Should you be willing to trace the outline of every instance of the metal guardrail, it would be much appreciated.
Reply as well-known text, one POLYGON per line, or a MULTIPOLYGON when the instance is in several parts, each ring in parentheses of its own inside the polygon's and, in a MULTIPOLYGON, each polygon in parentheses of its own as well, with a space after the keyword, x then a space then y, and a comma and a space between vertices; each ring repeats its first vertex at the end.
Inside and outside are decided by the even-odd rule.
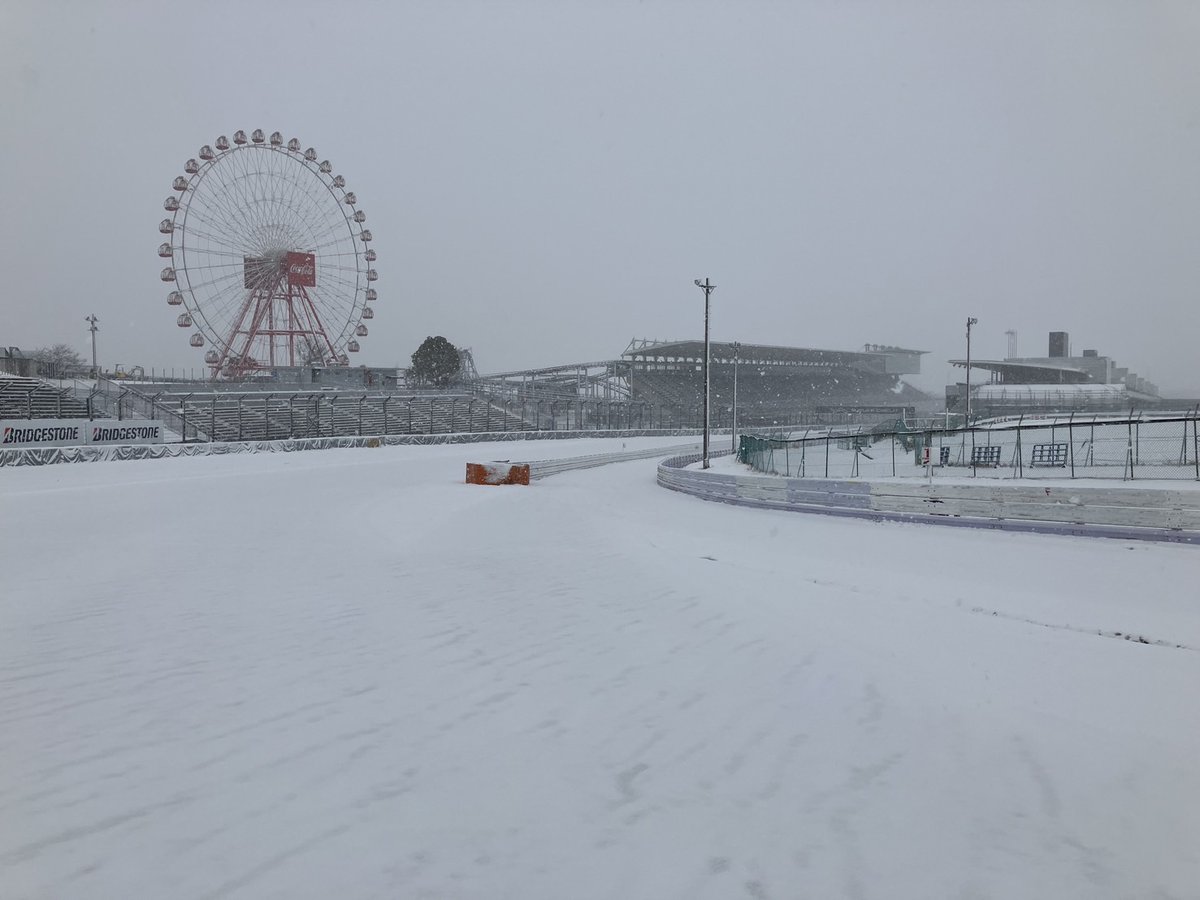
POLYGON ((522 462, 530 466, 530 478, 536 480, 569 471, 586 469, 620 462, 667 456, 696 451, 702 445, 695 442, 686 444, 664 447, 590 455, 557 459, 522 462))
POLYGON ((658 467, 657 480, 660 486, 707 500, 748 507, 820 514, 829 516, 997 530, 1167 542, 1200 545, 1200 491, 1151 488, 1077 486, 1061 489, 1007 483, 921 485, 902 482, 798 478, 699 470, 687 467, 699 460, 699 453, 665 459, 658 467))

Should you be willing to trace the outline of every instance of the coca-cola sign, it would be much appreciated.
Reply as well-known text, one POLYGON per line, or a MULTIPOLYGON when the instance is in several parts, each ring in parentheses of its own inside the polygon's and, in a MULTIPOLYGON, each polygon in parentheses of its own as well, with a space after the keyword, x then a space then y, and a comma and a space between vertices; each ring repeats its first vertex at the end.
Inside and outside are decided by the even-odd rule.
POLYGON ((315 255, 296 252, 289 252, 286 258, 287 276, 289 284, 293 286, 304 286, 311 287, 316 285, 315 255))

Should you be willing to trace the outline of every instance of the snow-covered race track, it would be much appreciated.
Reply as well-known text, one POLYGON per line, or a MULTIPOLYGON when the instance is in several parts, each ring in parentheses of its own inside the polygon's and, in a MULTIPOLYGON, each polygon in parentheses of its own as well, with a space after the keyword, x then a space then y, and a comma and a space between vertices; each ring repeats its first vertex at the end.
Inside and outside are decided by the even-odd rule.
POLYGON ((654 459, 559 475, 523 489, 463 485, 466 460, 577 455, 652 445, 652 438, 529 445, 403 447, 0 470, 0 896, 7 898, 555 898, 1193 898, 1200 883, 1200 611, 1197 548, 860 522, 727 507, 656 488, 654 459))

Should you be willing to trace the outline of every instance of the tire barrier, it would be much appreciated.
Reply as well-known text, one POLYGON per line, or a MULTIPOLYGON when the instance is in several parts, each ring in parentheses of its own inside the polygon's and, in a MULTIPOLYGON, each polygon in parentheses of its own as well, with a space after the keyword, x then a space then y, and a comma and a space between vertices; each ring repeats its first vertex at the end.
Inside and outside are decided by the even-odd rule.
POLYGON ((887 521, 1027 532, 1167 542, 1200 545, 1200 491, 1145 488, 1055 487, 1020 485, 907 485, 890 482, 848 481, 707 472, 686 468, 701 458, 696 453, 669 458, 658 465, 658 485, 704 499, 742 506, 887 521))
POLYGON ((530 485, 530 466, 526 464, 494 463, 466 463, 466 483, 482 485, 530 485))

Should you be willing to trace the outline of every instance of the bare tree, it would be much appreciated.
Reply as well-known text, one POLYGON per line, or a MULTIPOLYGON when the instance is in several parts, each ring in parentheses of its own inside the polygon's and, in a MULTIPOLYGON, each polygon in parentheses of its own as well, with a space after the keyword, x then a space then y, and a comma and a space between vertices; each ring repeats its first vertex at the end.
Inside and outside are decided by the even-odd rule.
POLYGON ((47 377, 64 377, 69 371, 85 368, 86 364, 82 355, 69 345, 60 343, 47 347, 38 348, 28 355, 38 362, 39 373, 47 377))

